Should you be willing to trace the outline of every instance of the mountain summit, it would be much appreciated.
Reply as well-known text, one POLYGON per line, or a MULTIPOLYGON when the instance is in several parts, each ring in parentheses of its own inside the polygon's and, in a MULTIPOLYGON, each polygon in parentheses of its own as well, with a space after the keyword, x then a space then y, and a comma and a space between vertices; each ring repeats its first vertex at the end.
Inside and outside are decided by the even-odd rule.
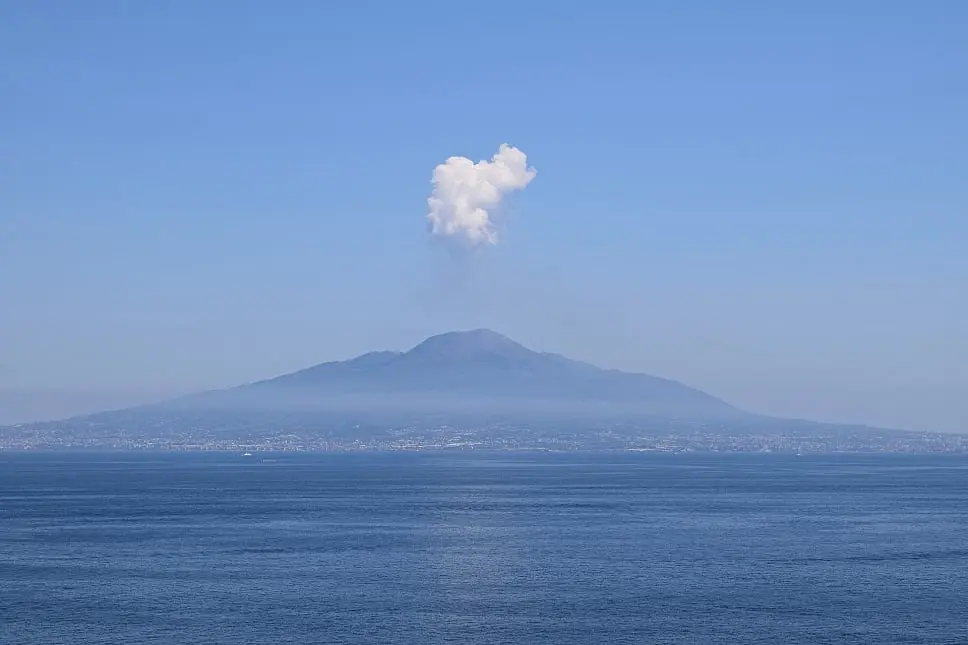
POLYGON ((511 360, 535 353, 518 343, 499 333, 486 329, 475 329, 468 331, 452 331, 429 337, 406 353, 410 360, 434 360, 451 361, 495 359, 500 358, 511 360))

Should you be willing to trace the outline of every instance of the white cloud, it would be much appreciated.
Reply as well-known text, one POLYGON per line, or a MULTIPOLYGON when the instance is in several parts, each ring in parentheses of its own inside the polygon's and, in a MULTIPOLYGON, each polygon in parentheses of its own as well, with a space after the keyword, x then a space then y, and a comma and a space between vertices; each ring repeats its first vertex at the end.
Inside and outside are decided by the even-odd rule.
POLYGON ((490 161, 483 160, 476 163, 465 157, 453 156, 435 168, 433 175, 433 191, 428 200, 429 212, 426 218, 430 221, 431 234, 436 237, 454 239, 472 247, 485 244, 497 244, 498 238, 493 219, 494 211, 508 192, 524 189, 536 176, 536 169, 527 167, 527 155, 513 146, 502 144, 490 161))

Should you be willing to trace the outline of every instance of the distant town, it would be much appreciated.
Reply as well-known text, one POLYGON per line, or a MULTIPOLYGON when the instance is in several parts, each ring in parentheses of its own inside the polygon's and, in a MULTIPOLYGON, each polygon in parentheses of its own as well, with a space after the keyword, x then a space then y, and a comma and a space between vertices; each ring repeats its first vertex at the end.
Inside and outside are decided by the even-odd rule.
POLYGON ((826 432, 822 426, 813 431, 800 429, 784 432, 782 428, 745 432, 723 427, 695 427, 647 428, 618 424, 603 427, 570 429, 512 424, 493 424, 476 427, 447 425, 386 428, 347 426, 329 428, 293 427, 262 430, 255 427, 180 427, 171 425, 106 429, 92 422, 82 421, 36 424, 0 428, 0 450, 154 450, 177 451, 295 451, 318 452, 468 450, 534 450, 551 451, 612 450, 677 453, 696 452, 730 452, 796 454, 861 453, 968 453, 968 435, 890 431, 863 429, 847 431, 836 425, 826 432))

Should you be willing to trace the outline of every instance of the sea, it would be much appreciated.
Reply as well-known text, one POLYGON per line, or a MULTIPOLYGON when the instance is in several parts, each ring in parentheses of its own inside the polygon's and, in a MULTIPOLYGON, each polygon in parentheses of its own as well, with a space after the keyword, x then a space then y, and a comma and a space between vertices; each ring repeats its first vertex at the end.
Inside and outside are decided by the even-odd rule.
POLYGON ((465 453, 326 454, 0 452, 0 644, 267 644, 282 643, 400 644, 849 643, 968 644, 968 458, 955 456, 857 455, 810 456, 613 453, 465 453))

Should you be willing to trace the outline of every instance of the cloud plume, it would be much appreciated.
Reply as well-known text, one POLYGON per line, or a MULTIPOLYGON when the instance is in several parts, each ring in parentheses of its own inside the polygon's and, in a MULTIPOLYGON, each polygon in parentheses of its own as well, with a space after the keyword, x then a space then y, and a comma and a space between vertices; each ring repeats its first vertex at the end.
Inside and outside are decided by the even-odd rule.
POLYGON ((536 176, 536 169, 527 167, 527 155, 520 150, 507 144, 502 144, 490 161, 485 160, 475 163, 465 157, 453 156, 435 168, 433 175, 433 192, 428 199, 430 231, 434 237, 458 241, 470 247, 497 244, 498 238, 493 219, 494 213, 504 196, 511 191, 524 189, 536 176))

